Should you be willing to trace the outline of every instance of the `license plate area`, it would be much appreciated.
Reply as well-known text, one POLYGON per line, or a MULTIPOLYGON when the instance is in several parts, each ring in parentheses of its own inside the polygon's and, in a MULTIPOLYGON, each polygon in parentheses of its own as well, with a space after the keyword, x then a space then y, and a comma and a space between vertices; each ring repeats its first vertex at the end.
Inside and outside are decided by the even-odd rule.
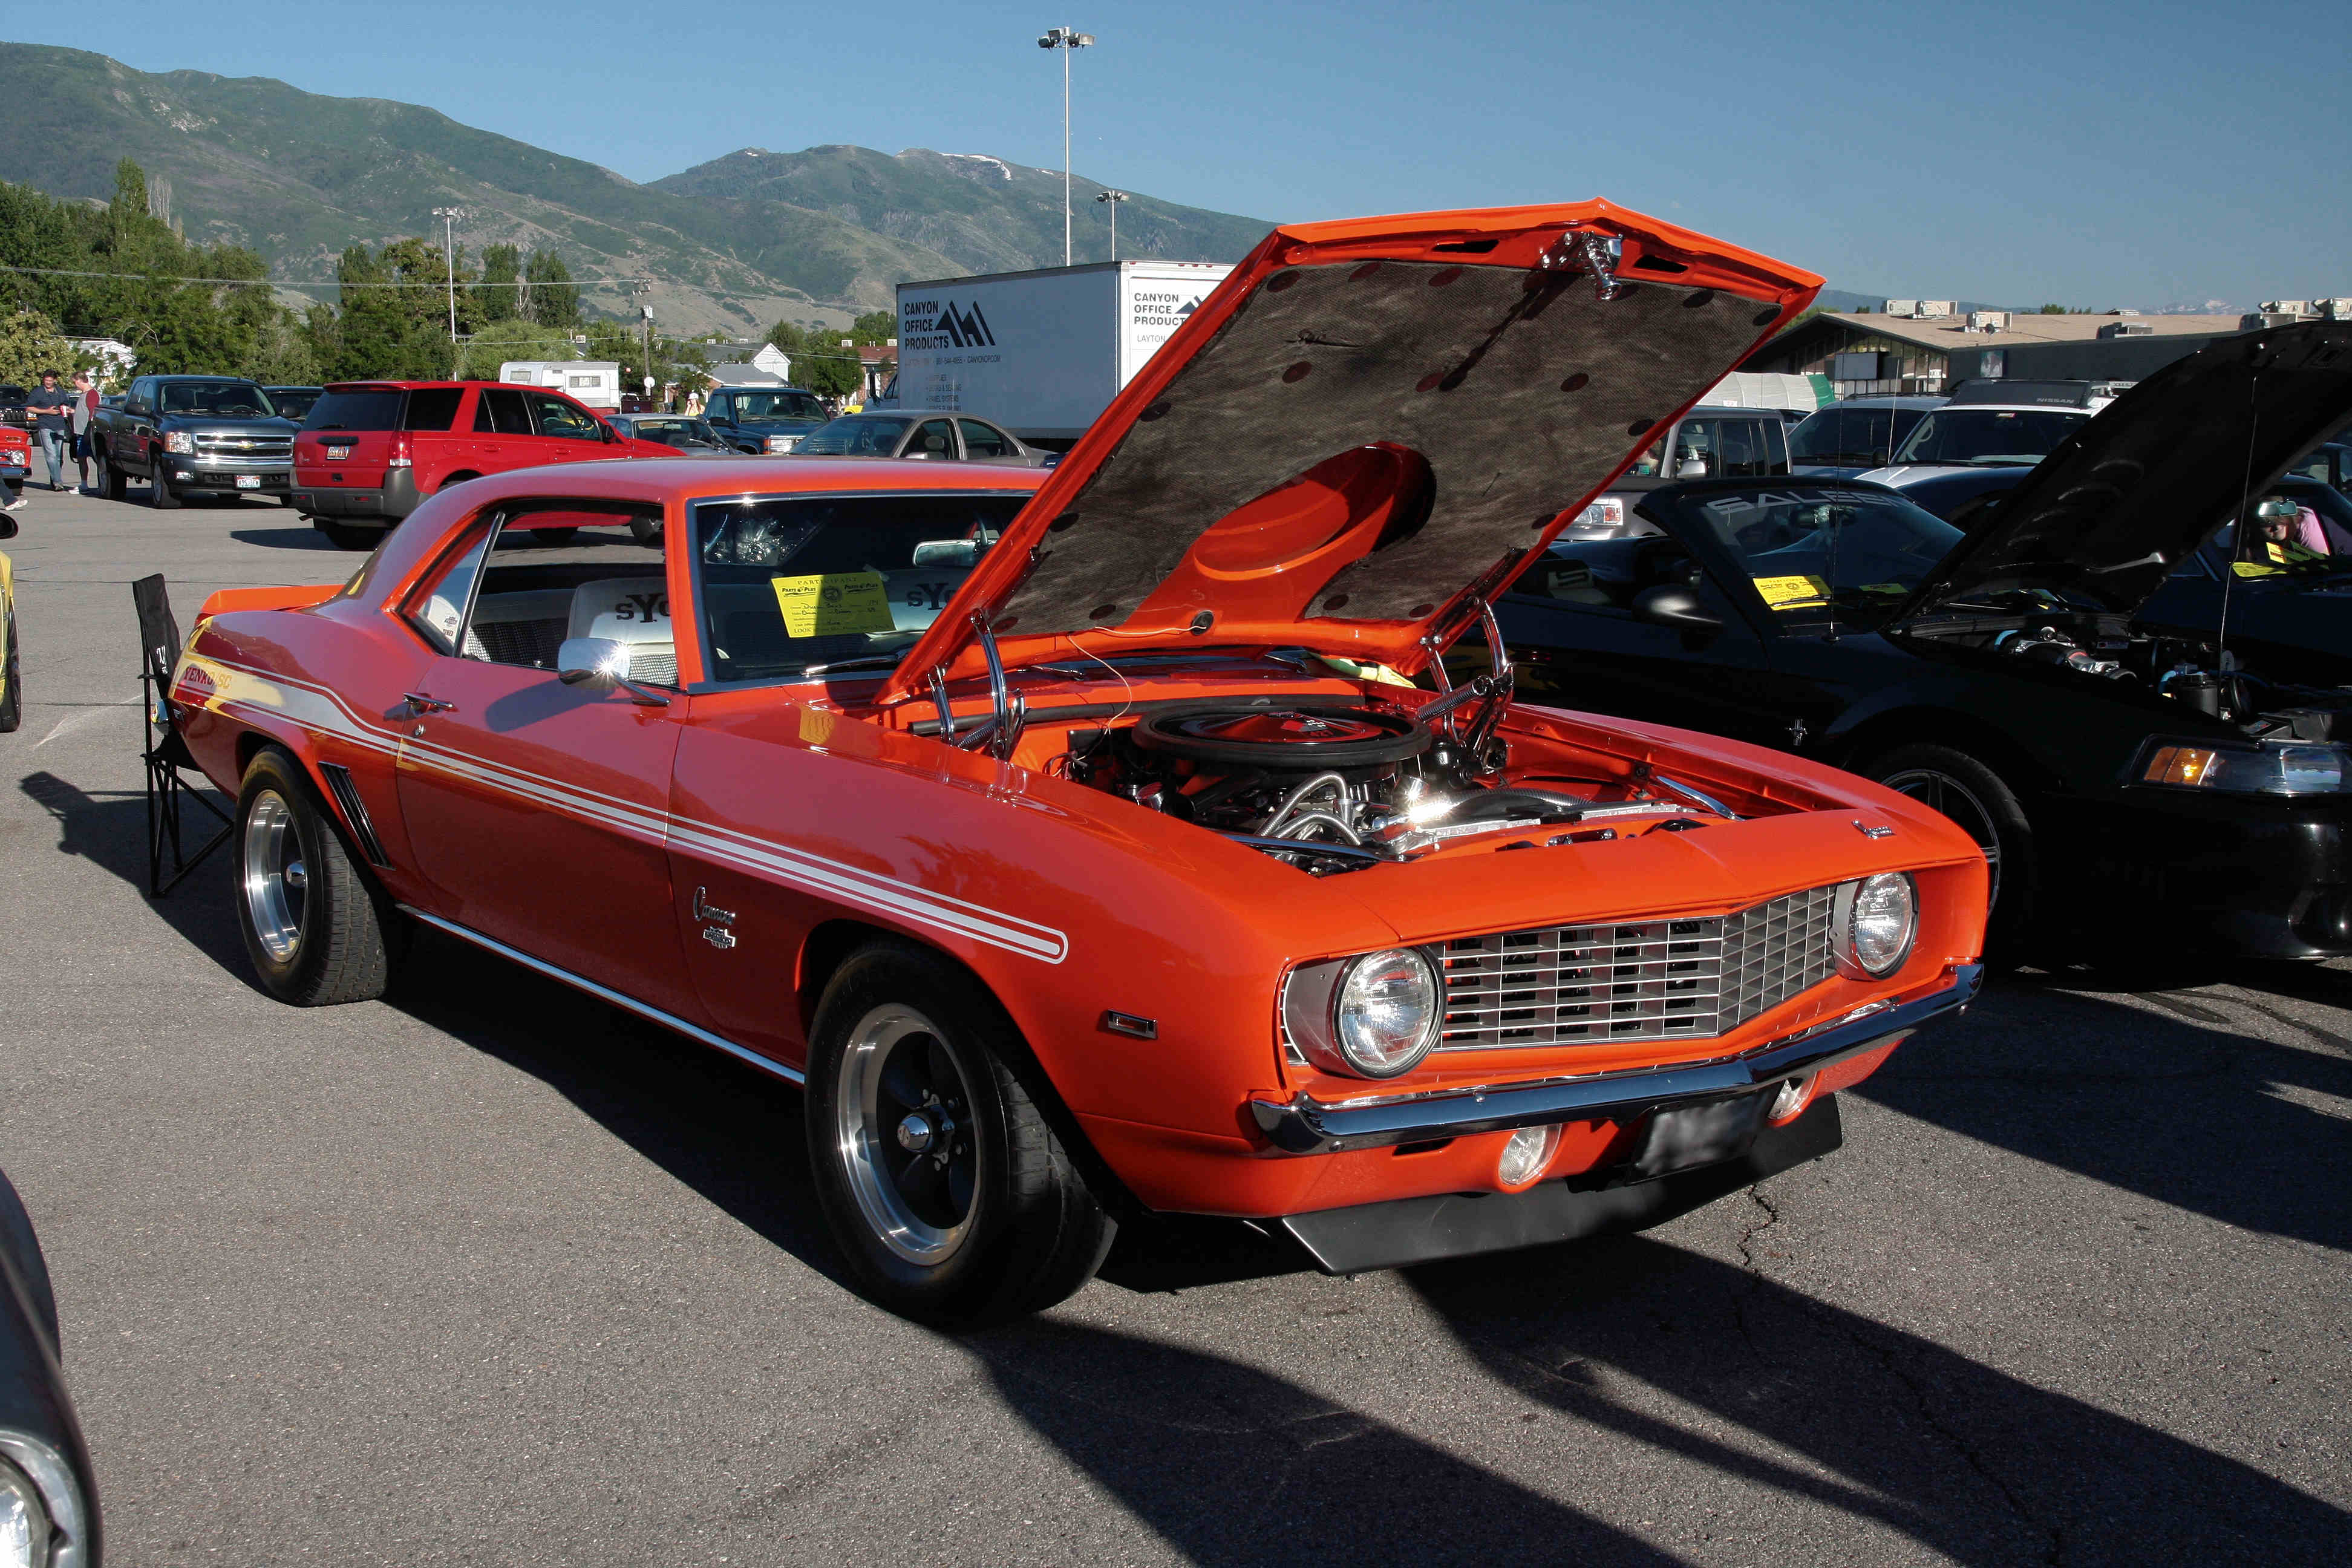
POLYGON ((237 475, 234 477, 234 488, 240 489, 258 489, 261 485, 261 477, 257 475, 237 475))
POLYGON ((324 448, 324 455, 328 461, 338 461, 348 460, 355 447, 352 445, 327 445, 324 448))
POLYGON ((1645 1121, 1628 1173, 1632 1181, 1642 1181, 1734 1160, 1748 1152, 1761 1128, 1769 1092, 1752 1092, 1741 1096, 1655 1111, 1645 1121))

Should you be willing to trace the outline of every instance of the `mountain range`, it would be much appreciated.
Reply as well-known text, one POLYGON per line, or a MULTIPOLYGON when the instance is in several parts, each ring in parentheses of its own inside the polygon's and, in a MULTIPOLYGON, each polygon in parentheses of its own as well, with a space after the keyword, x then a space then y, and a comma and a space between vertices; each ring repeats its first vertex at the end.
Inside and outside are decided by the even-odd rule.
MULTIPOLYGON (((645 278, 657 321, 676 332, 759 330, 780 319, 829 325, 891 303, 897 281, 1059 265, 1062 259, 1062 174, 989 156, 825 145, 786 154, 749 147, 649 184, 457 121, 432 109, 383 100, 322 97, 268 78, 227 78, 197 71, 141 72, 100 54, 44 46, 0 42, 0 177, 68 198, 110 198, 117 160, 129 155, 148 172, 152 205, 194 240, 247 245, 288 281, 331 280, 335 256, 346 247, 433 232, 435 206, 463 208, 457 237, 472 256, 498 242, 553 250, 583 279, 591 306, 635 314, 624 279, 645 278)), ((1134 195, 1121 206, 1118 238, 1122 258, 1237 260, 1273 224, 1134 195)), ((1076 260, 1107 259, 1108 231, 1096 181, 1072 180, 1076 260)))

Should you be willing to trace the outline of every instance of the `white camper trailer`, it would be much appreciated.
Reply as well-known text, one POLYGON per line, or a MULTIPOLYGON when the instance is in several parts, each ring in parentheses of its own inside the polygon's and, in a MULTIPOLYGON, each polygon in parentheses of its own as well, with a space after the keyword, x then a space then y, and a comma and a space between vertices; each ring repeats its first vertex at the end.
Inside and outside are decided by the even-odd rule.
POLYGON ((499 379, 502 383, 561 390, 586 407, 609 412, 619 410, 622 393, 620 367, 617 362, 565 361, 562 362, 506 362, 500 364, 499 379))

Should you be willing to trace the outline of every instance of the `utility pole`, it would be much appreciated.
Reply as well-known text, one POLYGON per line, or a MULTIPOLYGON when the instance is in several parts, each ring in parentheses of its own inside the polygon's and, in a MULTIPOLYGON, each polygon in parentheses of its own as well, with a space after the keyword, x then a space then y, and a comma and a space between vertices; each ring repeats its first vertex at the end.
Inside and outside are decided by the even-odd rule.
POLYGON ((1069 56, 1076 49, 1095 45, 1094 35, 1077 32, 1066 26, 1050 27, 1038 40, 1040 48, 1063 50, 1064 82, 1065 177, 1065 268, 1072 264, 1071 244, 1072 224, 1071 192, 1070 69, 1069 56))
POLYGON ((463 209, 455 207, 435 207, 432 215, 445 219, 445 252, 448 271, 448 310, 449 331, 454 351, 457 341, 454 286, 454 223, 456 218, 464 215, 463 209))
POLYGON ((645 297, 650 294, 650 283, 643 281, 631 284, 630 292, 638 299, 643 334, 643 384, 647 401, 652 402, 652 395, 656 385, 650 343, 650 334, 653 313, 645 297))
POLYGON ((1098 193, 1095 199, 1097 203, 1108 206, 1110 218, 1110 258, 1114 264, 1118 260, 1117 239, 1117 214, 1119 205, 1132 198, 1129 193, 1113 189, 1107 189, 1098 193))

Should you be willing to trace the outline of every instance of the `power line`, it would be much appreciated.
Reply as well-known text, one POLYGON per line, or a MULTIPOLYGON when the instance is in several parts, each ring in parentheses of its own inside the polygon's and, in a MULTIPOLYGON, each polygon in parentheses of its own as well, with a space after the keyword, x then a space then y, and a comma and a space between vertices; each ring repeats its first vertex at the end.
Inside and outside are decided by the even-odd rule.
MULTIPOLYGON (((203 278, 31 267, 0 263, 0 271, 44 276, 114 279, 123 281, 279 287, 293 289, 443 288, 442 280, 418 281, 303 281, 269 278, 203 278)), ((469 288, 512 289, 574 284, 650 280, 644 275, 577 276, 556 280, 476 281, 469 288)))

